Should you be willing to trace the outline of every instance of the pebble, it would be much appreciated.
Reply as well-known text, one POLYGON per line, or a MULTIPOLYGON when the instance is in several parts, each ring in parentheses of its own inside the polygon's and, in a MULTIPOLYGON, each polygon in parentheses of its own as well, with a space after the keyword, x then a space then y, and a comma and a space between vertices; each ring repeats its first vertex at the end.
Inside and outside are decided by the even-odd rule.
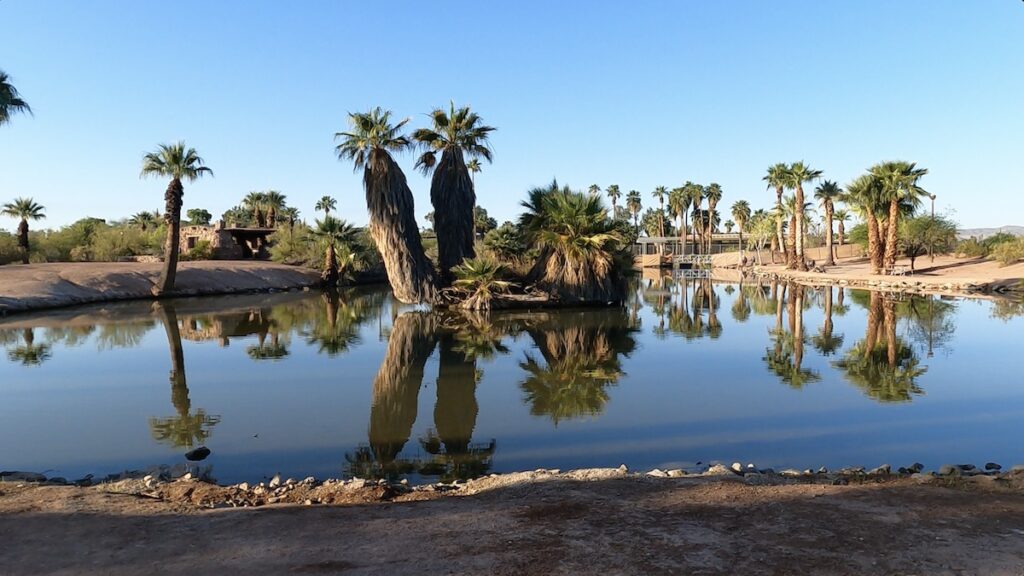
POLYGON ((185 458, 190 461, 201 461, 207 458, 211 454, 211 450, 204 446, 202 446, 189 451, 185 453, 185 458))
POLYGON ((270 488, 276 488, 281 485, 281 478, 279 474, 275 474, 275 476, 270 480, 269 484, 268 484, 270 488))
POLYGON ((302 482, 302 484, 311 485, 316 483, 316 481, 315 477, 311 476, 305 478, 302 482))
POLYGON ((309 506, 311 506, 313 503, 314 502, 310 499, 306 499, 304 502, 304 505, 309 506))
POLYGON ((687 474, 684 470, 680 469, 674 469, 668 471, 668 476, 673 478, 685 476, 687 474))
POLYGON ((237 488, 243 491, 248 491, 250 487, 250 485, 246 482, 244 482, 237 485, 237 488))
POLYGON ((190 481, 194 479, 193 474, 189 472, 180 477, 180 480, 185 481, 190 481))
POLYGON ((618 468, 618 472, 623 473, 623 474, 628 473, 628 468, 625 464, 621 464, 618 468))
POLYGON ((728 468, 721 464, 713 464, 704 474, 711 475, 730 475, 734 473, 730 468, 728 468))
POLYGON ((803 472, 795 469, 786 469, 779 472, 780 475, 786 477, 799 477, 803 475, 803 472))
POLYGON ((734 462, 730 467, 730 468, 734 473, 739 474, 743 474, 744 469, 742 464, 739 462, 734 462))
POLYGON ((659 469, 653 469, 647 473, 648 476, 657 477, 668 477, 668 474, 666 472, 659 469))

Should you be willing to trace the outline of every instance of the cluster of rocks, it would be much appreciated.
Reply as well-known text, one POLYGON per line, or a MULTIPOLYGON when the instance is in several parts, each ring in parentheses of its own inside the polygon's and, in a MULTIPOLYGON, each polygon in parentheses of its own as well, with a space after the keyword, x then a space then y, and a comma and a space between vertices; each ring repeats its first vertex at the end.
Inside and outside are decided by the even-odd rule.
POLYGON ((19 471, 0 471, 0 482, 12 482, 59 486, 69 485, 83 487, 139 479, 152 484, 171 481, 184 478, 211 481, 210 467, 203 467, 187 466, 182 463, 174 466, 164 465, 151 467, 144 470, 127 470, 98 477, 92 474, 88 474, 80 478, 71 480, 60 476, 48 477, 42 473, 19 471))
MULTIPOLYGON (((845 467, 838 470, 830 470, 826 467, 800 470, 790 468, 777 471, 771 468, 759 468, 749 463, 745 465, 735 461, 729 466, 719 463, 715 463, 696 471, 689 471, 682 469, 662 470, 657 468, 646 472, 646 476, 671 478, 686 477, 740 476, 749 480, 778 478, 837 484, 846 484, 852 481, 862 481, 901 478, 929 479, 940 477, 973 476, 999 476, 1005 474, 1001 465, 994 462, 988 462, 981 469, 973 464, 949 464, 941 466, 937 471, 925 471, 923 463, 915 463, 905 467, 894 468, 887 463, 871 469, 863 467, 845 467)), ((1024 465, 1014 465, 1007 474, 1024 473, 1024 465)))
MULTIPOLYGON (((828 284, 856 288, 869 288, 909 294, 923 294, 935 292, 975 294, 993 291, 993 286, 986 283, 974 283, 970 282, 960 283, 947 282, 939 283, 916 280, 911 277, 891 276, 889 280, 867 279, 855 279, 838 277, 830 279, 809 278, 805 276, 783 272, 763 272, 756 273, 763 279, 781 281, 791 280, 819 284, 828 284)), ((996 291, 1003 292, 1009 291, 1011 287, 1000 285, 996 291)))

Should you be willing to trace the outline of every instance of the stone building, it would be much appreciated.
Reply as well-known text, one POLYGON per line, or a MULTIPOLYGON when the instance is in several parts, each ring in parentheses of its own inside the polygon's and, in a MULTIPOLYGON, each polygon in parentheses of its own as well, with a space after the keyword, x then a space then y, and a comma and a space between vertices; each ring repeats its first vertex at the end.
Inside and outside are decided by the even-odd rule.
POLYGON ((210 245, 213 259, 264 259, 269 258, 268 247, 268 238, 275 230, 271 228, 252 228, 226 227, 222 219, 212 226, 195 225, 183 226, 180 231, 180 254, 189 254, 201 241, 210 245))

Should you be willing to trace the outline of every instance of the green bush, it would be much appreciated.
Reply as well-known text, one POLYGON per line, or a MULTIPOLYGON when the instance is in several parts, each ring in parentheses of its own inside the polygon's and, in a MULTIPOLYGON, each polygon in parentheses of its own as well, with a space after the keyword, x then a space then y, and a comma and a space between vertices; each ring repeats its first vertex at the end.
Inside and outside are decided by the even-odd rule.
POLYGON ((986 246, 975 238, 968 238, 959 242, 956 248, 956 254, 964 256, 974 258, 984 257, 988 255, 989 251, 986 246))
POLYGON ((17 245, 17 239, 15 235, 0 230, 0 265, 19 262, 21 258, 20 251, 17 245))
POLYGON ((1024 238, 1020 238, 1012 241, 1006 241, 998 244, 991 250, 991 257, 1003 266, 1009 265, 1024 259, 1024 238))
POLYGON ((181 260, 190 261, 194 261, 209 260, 213 258, 213 249, 211 243, 205 240, 199 240, 187 253, 182 255, 181 260))

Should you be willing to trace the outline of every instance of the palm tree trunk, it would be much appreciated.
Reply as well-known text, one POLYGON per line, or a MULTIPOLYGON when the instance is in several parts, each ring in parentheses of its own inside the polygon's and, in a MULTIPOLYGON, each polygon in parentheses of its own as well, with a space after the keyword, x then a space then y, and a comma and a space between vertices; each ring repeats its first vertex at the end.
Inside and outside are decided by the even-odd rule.
POLYGON ((434 169, 431 185, 431 202, 434 209, 434 228, 437 236, 438 246, 439 276, 445 285, 451 282, 451 269, 460 264, 466 259, 475 257, 474 243, 475 239, 474 215, 475 193, 473 182, 465 165, 461 148, 446 148, 442 154, 440 161, 434 169))
POLYGON ((164 265, 158 282, 154 289, 154 294, 158 296, 173 291, 175 285, 176 273, 179 255, 180 231, 180 221, 183 191, 183 186, 179 178, 173 178, 169 184, 165 193, 165 211, 164 218, 167 225, 167 233, 164 246, 164 265))
POLYGON ((436 400, 434 412, 434 423, 438 436, 445 447, 445 451, 447 455, 467 454, 479 410, 475 395, 476 387, 476 360, 458 351, 457 341, 453 334, 444 334, 439 340, 439 365, 436 386, 436 400))
POLYGON ((22 264, 30 264, 29 254, 30 252, 29 239, 29 226, 26 219, 22 218, 18 226, 17 232, 18 234, 18 244, 22 259, 22 264))
POLYGON ((682 244, 682 255, 685 256, 687 251, 687 237, 688 219, 687 210, 683 210, 683 226, 680 235, 681 240, 682 244))
POLYGON ((439 296, 433 267, 426 256, 414 214, 414 200, 405 177, 397 163, 385 152, 374 152, 375 157, 368 163, 364 172, 364 184, 369 215, 369 231, 382 258, 395 297, 400 301, 408 303, 435 302, 439 296))
POLYGON ((322 274, 322 280, 325 285, 333 287, 337 285, 339 277, 337 260, 335 250, 334 242, 329 242, 326 250, 324 270, 322 274))
MULTIPOLYGON (((782 199, 784 191, 784 187, 780 186, 776 188, 777 198, 776 231, 778 246, 778 250, 784 254, 785 263, 787 267, 790 265, 789 251, 786 246, 785 238, 783 230, 783 206, 782 199)), ((774 262, 774 253, 773 255, 773 264, 774 262)))
POLYGON ((845 243, 845 226, 844 221, 840 220, 837 225, 838 231, 838 244, 841 248, 845 243))
POLYGON ((898 224, 900 215, 898 199, 894 198, 890 200, 886 240, 884 265, 887 274, 892 274, 896 263, 898 246, 898 224))
POLYGON ((882 266, 882 256, 880 244, 880 238, 878 222, 874 214, 868 213, 866 218, 868 226, 868 249, 871 265, 871 274, 880 274, 882 266))
POLYGON ((796 269, 797 267, 796 245, 797 233, 797 223, 796 216, 794 215, 790 218, 788 234, 788 240, 786 248, 787 269, 796 269))
POLYGON ((796 269, 807 272, 808 268, 806 263, 804 246, 805 242, 805 234, 804 225, 805 227, 803 208, 804 210, 804 192, 801 184, 798 183, 796 187, 795 204, 797 228, 795 256, 796 258, 796 269))
POLYGON ((826 220, 827 225, 825 235, 827 254, 825 266, 834 266, 833 243, 833 206, 831 200, 826 200, 825 204, 826 220))

